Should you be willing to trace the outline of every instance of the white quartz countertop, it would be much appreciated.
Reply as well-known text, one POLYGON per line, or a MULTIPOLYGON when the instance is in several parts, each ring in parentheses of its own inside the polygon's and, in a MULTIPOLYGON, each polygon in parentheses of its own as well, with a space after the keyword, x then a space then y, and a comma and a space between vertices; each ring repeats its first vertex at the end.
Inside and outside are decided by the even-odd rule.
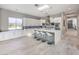
POLYGON ((49 30, 45 29, 35 29, 38 31, 43 31, 48 32, 55 33, 59 32, 57 33, 61 33, 61 31, 59 30, 50 29, 52 30, 47 29, 49 30))

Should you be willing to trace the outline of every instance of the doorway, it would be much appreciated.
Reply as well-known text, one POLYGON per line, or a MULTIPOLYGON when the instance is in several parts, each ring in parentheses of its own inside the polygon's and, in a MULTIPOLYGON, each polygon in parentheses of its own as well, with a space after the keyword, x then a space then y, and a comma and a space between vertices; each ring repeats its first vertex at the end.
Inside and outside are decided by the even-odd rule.
POLYGON ((67 20, 67 34, 69 35, 71 35, 74 36, 72 35, 77 36, 77 17, 68 17, 67 20))

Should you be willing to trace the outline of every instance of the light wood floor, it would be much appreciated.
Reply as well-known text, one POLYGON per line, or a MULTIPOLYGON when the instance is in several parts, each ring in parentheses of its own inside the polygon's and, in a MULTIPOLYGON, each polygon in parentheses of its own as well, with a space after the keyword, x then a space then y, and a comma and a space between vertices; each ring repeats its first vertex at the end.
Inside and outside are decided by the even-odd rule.
POLYGON ((45 43, 40 42, 42 41, 36 41, 38 40, 31 38, 33 37, 22 37, 14 39, 4 41, 0 42, 0 54, 3 55, 3 54, 6 55, 60 55, 67 54, 65 55, 79 54, 79 49, 75 47, 72 45, 74 43, 71 44, 72 41, 70 37, 69 39, 68 35, 67 37, 65 37, 56 45, 52 44, 54 45, 48 45, 45 41, 45 43))

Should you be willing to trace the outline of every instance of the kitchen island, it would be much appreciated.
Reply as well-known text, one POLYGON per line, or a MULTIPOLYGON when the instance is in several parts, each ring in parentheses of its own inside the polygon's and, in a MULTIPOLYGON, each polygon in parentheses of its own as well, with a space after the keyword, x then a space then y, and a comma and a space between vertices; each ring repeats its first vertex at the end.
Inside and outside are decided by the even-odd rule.
POLYGON ((61 31, 60 30, 48 29, 38 29, 34 30, 37 31, 49 33, 52 35, 53 35, 54 39, 54 43, 57 44, 61 39, 61 31))

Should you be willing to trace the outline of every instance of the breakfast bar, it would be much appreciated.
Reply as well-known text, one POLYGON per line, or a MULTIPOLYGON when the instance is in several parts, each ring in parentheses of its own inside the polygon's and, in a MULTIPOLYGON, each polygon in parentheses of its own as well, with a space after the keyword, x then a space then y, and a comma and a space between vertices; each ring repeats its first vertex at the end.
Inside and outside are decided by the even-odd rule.
POLYGON ((42 39, 44 40, 44 37, 46 41, 49 43, 57 44, 61 38, 61 31, 60 30, 54 30, 55 29, 47 30, 47 29, 41 29, 41 30, 40 29, 34 30, 34 33, 35 33, 35 31, 39 32, 40 34, 36 34, 37 38, 40 38, 42 40, 42 39), (38 35, 41 35, 38 37, 38 35), (47 34, 47 35, 46 35, 47 34), (43 36, 43 37, 42 36, 43 36), (45 37, 46 37, 46 38, 45 37))

